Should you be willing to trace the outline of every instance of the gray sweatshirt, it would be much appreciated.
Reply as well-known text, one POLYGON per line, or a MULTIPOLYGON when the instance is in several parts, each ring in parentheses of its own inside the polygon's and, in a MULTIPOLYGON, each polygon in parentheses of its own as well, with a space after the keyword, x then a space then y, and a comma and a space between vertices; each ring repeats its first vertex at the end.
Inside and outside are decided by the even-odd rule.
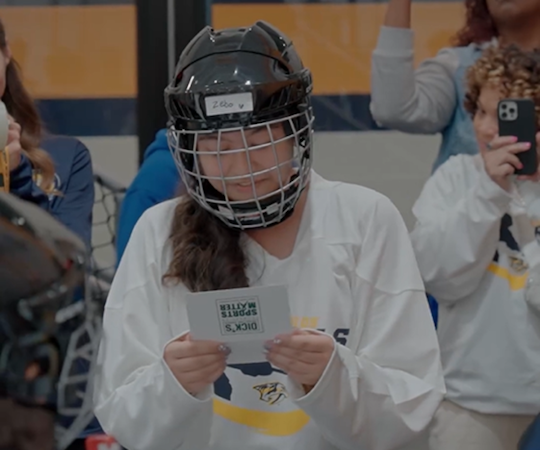
POLYGON ((444 48, 435 57, 425 60, 415 71, 414 66, 414 33, 411 29, 395 28, 382 26, 379 36, 377 46, 372 55, 371 84, 372 97, 371 112, 374 118, 381 126, 409 133, 434 134, 442 131, 449 122, 456 107, 457 95, 453 77, 459 65, 458 57, 453 48, 444 48))

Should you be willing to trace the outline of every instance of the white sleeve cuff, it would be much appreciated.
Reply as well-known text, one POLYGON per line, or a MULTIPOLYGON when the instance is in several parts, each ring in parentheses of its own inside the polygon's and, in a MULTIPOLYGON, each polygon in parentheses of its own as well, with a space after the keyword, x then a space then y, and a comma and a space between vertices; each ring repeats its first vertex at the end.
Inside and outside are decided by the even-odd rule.
POLYGON ((316 400, 325 389, 327 384, 332 378, 332 373, 336 364, 339 364, 339 358, 337 355, 337 343, 326 367, 318 381, 309 393, 306 394, 303 386, 297 383, 288 377, 287 378, 287 384, 286 388, 293 401, 295 401, 300 406, 301 404, 310 403, 316 400))
POLYGON ((375 53, 384 56, 411 57, 413 56, 414 48, 414 32, 408 28, 402 28, 382 26, 379 34, 375 53))
POLYGON ((287 392, 291 397, 293 401, 302 399, 303 400, 309 399, 317 395, 318 391, 323 391, 331 376, 332 368, 336 359, 338 359, 337 354, 338 345, 332 336, 319 330, 308 328, 304 328, 304 330, 312 332, 314 334, 324 335, 329 336, 334 344, 333 352, 324 370, 316 384, 309 393, 306 394, 303 386, 293 380, 289 377, 287 377, 286 386, 287 392))

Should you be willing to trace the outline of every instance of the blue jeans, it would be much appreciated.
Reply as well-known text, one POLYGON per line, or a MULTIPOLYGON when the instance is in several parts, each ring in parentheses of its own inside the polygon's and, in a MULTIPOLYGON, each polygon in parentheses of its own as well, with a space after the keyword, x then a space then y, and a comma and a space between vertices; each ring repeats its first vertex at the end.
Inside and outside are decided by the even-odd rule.
POLYGON ((536 450, 540 449, 540 414, 539 414, 524 433, 518 445, 518 450, 536 450))

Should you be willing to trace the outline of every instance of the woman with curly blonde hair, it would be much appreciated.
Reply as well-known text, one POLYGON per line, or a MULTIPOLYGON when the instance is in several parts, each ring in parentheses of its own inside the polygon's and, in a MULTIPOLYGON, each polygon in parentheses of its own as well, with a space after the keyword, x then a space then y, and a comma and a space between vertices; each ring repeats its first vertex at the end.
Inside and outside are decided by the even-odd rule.
MULTIPOLYGON (((515 450, 520 437, 540 408, 540 247, 535 237, 540 220, 540 185, 537 174, 529 177, 516 177, 513 172, 522 165, 516 155, 530 147, 513 136, 498 137, 497 106, 502 98, 532 98, 540 119, 540 51, 522 52, 516 47, 495 47, 486 50, 468 72, 465 107, 471 115, 480 153, 476 155, 457 154, 443 164, 427 182, 413 209, 417 222, 411 237, 426 289, 436 297, 440 305, 438 330, 447 396, 437 413, 430 434, 430 447, 435 450, 515 450)), ((540 148, 540 132, 536 142, 540 148)))

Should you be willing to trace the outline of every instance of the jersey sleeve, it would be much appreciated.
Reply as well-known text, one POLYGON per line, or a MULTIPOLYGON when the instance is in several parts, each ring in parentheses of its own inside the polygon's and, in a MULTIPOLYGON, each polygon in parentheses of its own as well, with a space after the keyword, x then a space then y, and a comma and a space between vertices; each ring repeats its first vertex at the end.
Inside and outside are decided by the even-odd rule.
POLYGON ((340 450, 355 450, 362 448, 373 450, 389 450, 403 447, 428 426, 445 393, 438 342, 406 227, 398 211, 386 197, 381 197, 374 209, 370 222, 365 228, 362 244, 354 274, 355 301, 351 331, 347 345, 336 344, 334 353, 317 385, 306 395, 299 386, 291 385, 292 395, 296 402, 316 423, 326 440, 340 450))
POLYGON ((95 196, 94 193, 94 183, 92 163, 90 152, 86 146, 76 139, 63 139, 63 145, 69 145, 75 153, 69 175, 65 182, 61 194, 56 198, 51 207, 51 214, 70 229, 83 239, 88 248, 91 248, 92 223, 93 209, 95 196))
POLYGON ((47 194, 33 181, 33 169, 30 160, 22 153, 20 164, 10 173, 10 193, 26 201, 28 201, 36 205, 45 210, 50 212, 50 203, 47 194))
POLYGON ((190 450, 207 448, 212 418, 211 387, 197 398, 187 393, 176 379, 163 359, 164 347, 174 338, 168 322, 168 307, 162 292, 161 275, 156 262, 154 243, 151 238, 152 232, 145 213, 136 225, 114 280, 106 303, 103 322, 103 335, 99 353, 94 395, 95 413, 105 432, 115 438, 122 446, 131 450, 190 450))
POLYGON ((482 168, 473 183, 466 181, 465 172, 474 163, 469 155, 460 155, 452 158, 437 170, 425 185, 420 196, 412 209, 417 221, 411 235, 412 242, 420 270, 427 289, 440 303, 450 304, 465 297, 475 291, 494 256, 499 238, 501 221, 511 202, 512 196, 492 181, 482 168))

